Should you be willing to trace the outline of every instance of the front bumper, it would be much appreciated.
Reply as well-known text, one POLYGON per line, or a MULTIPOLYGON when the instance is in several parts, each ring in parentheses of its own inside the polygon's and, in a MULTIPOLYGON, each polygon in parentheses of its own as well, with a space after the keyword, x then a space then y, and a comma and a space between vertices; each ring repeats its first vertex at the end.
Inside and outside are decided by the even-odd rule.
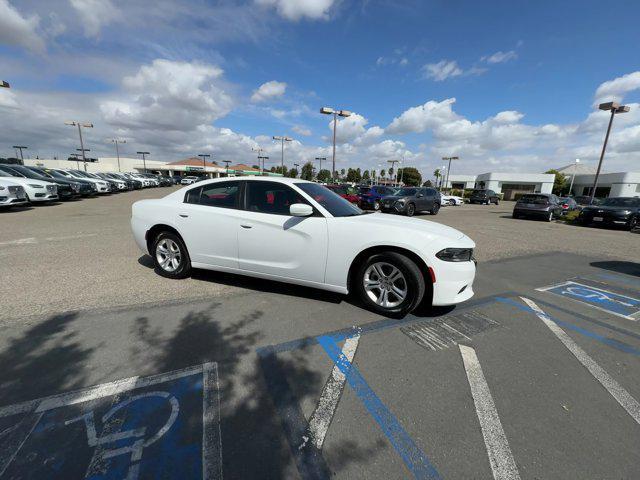
POLYGON ((434 271, 435 279, 433 286, 433 295, 432 304, 435 306, 441 306, 454 305, 465 301, 471 298, 474 294, 473 287, 473 283, 476 273, 476 266, 475 261, 461 262, 448 262, 436 260, 431 267, 434 271))

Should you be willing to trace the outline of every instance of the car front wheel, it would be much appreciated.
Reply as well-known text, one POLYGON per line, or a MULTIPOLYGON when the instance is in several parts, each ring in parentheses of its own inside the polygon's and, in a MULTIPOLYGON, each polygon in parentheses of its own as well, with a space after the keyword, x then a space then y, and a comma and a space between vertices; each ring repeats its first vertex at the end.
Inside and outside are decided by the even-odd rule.
POLYGON ((415 205, 413 204, 409 204, 407 207, 406 212, 407 216, 412 217, 415 213, 415 205))
POLYGON ((357 293, 360 299, 369 309, 384 315, 406 315, 417 307, 422 300, 425 292, 425 280, 417 265, 409 258, 397 252, 386 252, 373 255, 360 265, 357 271, 355 279, 357 293))
POLYGON ((179 236, 171 232, 162 232, 156 238, 153 245, 152 254, 156 272, 160 275, 168 278, 177 279, 185 278, 189 276, 191 269, 191 262, 185 245, 179 236))
POLYGON ((639 216, 635 216, 631 218, 629 222, 629 227, 630 231, 636 230, 636 229, 640 227, 640 221, 638 217, 639 216))
POLYGON ((433 215, 437 215, 438 212, 440 208, 440 204, 435 202, 430 211, 430 213, 433 215))
POLYGON ((374 201, 373 207, 375 211, 379 211, 380 209, 380 202, 376 200, 377 201, 374 201))

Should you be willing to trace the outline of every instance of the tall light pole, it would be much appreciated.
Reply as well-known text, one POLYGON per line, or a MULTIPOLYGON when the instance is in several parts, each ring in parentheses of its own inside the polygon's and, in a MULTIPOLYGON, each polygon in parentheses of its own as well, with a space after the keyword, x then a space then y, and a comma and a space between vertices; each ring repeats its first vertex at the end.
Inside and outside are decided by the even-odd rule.
POLYGON ((264 167, 265 161, 269 159, 269 156, 264 156, 258 155, 259 165, 261 161, 262 168, 261 169, 261 175, 264 175, 265 169, 265 165, 264 167))
MULTIPOLYGON (((322 169, 322 162, 325 161, 326 161, 326 157, 315 157, 315 160, 318 161, 319 161, 319 168, 318 173, 320 173, 322 169)), ((333 179, 333 175, 332 173, 332 177, 333 179)))
POLYGON ((137 154, 142 155, 143 163, 144 173, 147 173, 146 164, 146 155, 148 155, 151 153, 147 151, 138 151, 137 154))
POLYGON ((577 168, 578 164, 580 161, 580 159, 575 159, 573 175, 572 176, 570 184, 569 192, 568 193, 570 197, 572 194, 572 189, 574 182, 575 176, 577 172, 577 168))
POLYGON ((590 203, 591 205, 594 199, 600 172, 611 129, 614 116, 619 113, 625 113, 629 112, 630 108, 629 106, 623 106, 616 102, 607 102, 599 105, 599 109, 605 111, 611 111, 611 114, 606 134, 597 169, 591 194, 590 203))
POLYGON ((322 107, 320 110, 320 114, 333 115, 333 143, 332 166, 332 179, 336 180, 335 179, 335 170, 336 148, 336 138, 337 118, 338 116, 343 117, 349 117, 351 114, 351 112, 346 110, 340 110, 334 109, 330 107, 322 107))
POLYGON ((226 174, 228 178, 229 172, 229 164, 232 162, 228 160, 223 160, 223 163, 225 163, 226 169, 226 174))
POLYGON ((283 172, 284 170, 284 146, 285 142, 292 142, 293 140, 292 138, 285 136, 272 136, 273 140, 282 142, 281 143, 281 168, 283 172))
POLYGON ((93 128, 93 123, 84 123, 73 121, 65 121, 65 125, 73 126, 77 126, 79 135, 81 148, 84 167, 85 173, 87 170, 85 153, 84 144, 83 146, 82 128, 93 128))
POLYGON ((252 152, 253 151, 257 152, 258 156, 257 155, 258 160, 258 164, 260 171, 261 176, 263 174, 263 170, 262 166, 261 159, 266 158, 268 159, 268 157, 263 157, 262 154, 264 151, 264 149, 259 147, 257 148, 252 148, 252 152))
POLYGON ((117 157, 118 169, 119 173, 121 171, 119 153, 119 149, 118 145, 119 143, 121 144, 126 143, 126 140, 124 140, 114 139, 116 138, 108 140, 110 141, 110 142, 115 144, 116 151, 117 157))
POLYGON ((442 157, 443 162, 448 160, 448 166, 446 174, 445 188, 449 188, 449 191, 452 191, 449 187, 449 177, 451 166, 451 161, 453 160, 457 160, 460 158, 456 156, 451 156, 453 157, 442 157))
POLYGON ((20 151, 20 157, 23 164, 24 164, 23 149, 28 149, 28 147, 26 146, 13 146, 12 148, 16 149, 20 151))
POLYGON ((391 163, 391 167, 390 167, 394 172, 396 175, 396 182, 397 180, 397 172, 395 172, 395 167, 394 169, 395 164, 401 162, 398 160, 388 160, 387 163, 391 163))
POLYGON ((202 158, 203 166, 203 172, 206 176, 206 158, 210 157, 212 155, 208 154, 197 154, 199 155, 197 156, 202 158))
POLYGON ((296 177, 297 179, 298 169, 298 168, 300 165, 296 163, 292 164, 294 165, 296 172, 296 177))

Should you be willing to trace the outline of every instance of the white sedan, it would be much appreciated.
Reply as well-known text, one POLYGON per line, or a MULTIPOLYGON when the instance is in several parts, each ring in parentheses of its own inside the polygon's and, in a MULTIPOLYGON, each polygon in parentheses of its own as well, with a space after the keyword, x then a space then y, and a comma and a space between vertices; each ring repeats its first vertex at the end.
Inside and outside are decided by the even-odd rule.
POLYGON ((456 206, 464 204, 464 200, 462 197, 449 195, 441 195, 441 199, 442 205, 449 205, 456 206))
POLYGON ((150 254, 160 275, 171 278, 185 278, 193 268, 215 270, 314 287, 344 294, 352 292, 369 308, 384 315, 401 315, 410 312, 424 299, 435 305, 450 305, 462 302, 473 296, 472 285, 476 270, 473 254, 475 243, 462 233, 452 228, 425 220, 363 211, 321 185, 297 179, 265 177, 220 179, 193 184, 159 199, 137 201, 133 206, 131 224, 135 240, 141 250, 150 254))
POLYGON ((25 190, 22 186, 5 178, 0 178, 0 207, 9 207, 27 204, 28 202, 25 190))

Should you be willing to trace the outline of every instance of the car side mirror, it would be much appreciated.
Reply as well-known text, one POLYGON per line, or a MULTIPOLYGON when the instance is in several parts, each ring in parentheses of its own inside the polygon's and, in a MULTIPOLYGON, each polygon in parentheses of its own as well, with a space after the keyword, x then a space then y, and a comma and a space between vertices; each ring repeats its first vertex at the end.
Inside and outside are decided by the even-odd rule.
POLYGON ((313 215, 313 207, 307 204, 301 203, 295 203, 290 206, 290 215, 297 217, 307 217, 313 215))

